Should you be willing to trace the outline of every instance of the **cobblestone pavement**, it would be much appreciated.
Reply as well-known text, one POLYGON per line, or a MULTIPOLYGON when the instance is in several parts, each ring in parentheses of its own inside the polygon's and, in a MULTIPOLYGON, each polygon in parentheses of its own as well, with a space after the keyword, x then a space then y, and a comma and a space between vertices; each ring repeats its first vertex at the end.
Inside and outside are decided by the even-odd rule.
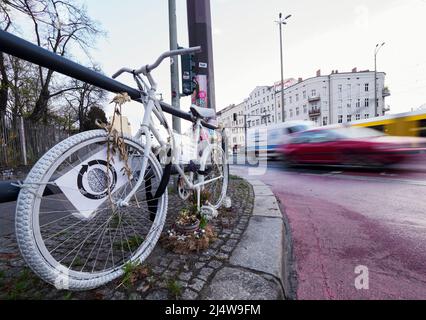
MULTIPOLYGON (((135 276, 136 280, 131 284, 123 285, 123 280, 119 279, 107 285, 92 291, 82 292, 75 292, 59 291, 52 286, 44 283, 26 266, 19 253, 14 234, 6 235, 0 238, 0 299, 44 299, 67 300, 71 299, 100 300, 164 300, 171 299, 194 300, 200 298, 200 292, 207 287, 210 280, 219 272, 228 266, 230 256, 240 241, 243 234, 247 227, 253 211, 253 204, 254 194, 251 185, 241 179, 234 177, 230 180, 228 193, 232 200, 232 208, 228 210, 221 210, 220 215, 213 223, 214 228, 218 234, 218 238, 206 251, 184 255, 175 254, 165 249, 159 242, 151 255, 143 265, 143 273, 139 270, 135 276)), ((169 194, 169 209, 167 221, 163 233, 164 235, 170 229, 179 210, 184 207, 185 203, 179 200, 172 188, 169 194)))

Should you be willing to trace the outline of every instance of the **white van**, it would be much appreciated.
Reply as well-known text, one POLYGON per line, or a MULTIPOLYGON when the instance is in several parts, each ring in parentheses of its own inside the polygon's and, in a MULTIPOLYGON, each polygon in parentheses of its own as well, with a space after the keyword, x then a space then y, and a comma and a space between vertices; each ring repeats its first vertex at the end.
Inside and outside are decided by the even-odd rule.
POLYGON ((275 159, 281 155, 278 150, 281 145, 285 144, 289 139, 289 135, 310 129, 314 127, 314 123, 309 121, 291 121, 265 127, 252 128, 248 130, 248 152, 250 156, 255 156, 262 155, 266 156, 270 159, 275 159))

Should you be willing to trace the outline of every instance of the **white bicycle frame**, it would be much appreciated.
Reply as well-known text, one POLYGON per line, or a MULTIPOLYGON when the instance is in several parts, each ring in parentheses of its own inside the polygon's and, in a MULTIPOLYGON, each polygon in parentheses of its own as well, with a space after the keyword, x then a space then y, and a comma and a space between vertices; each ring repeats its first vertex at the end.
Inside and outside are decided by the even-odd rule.
MULTIPOLYGON (((148 155, 152 148, 153 144, 151 133, 160 145, 158 152, 163 152, 167 155, 170 148, 172 157, 168 157, 168 161, 172 161, 172 165, 184 180, 187 188, 197 192, 197 201, 198 209, 200 209, 200 196, 202 188, 206 185, 223 178, 223 175, 214 178, 204 182, 204 177, 201 175, 200 181, 194 184, 193 179, 194 174, 190 173, 190 178, 187 177, 184 171, 178 162, 177 151, 175 137, 161 108, 160 103, 156 96, 157 85, 149 71, 152 67, 145 67, 137 72, 126 68, 121 69, 116 75, 118 75, 124 72, 129 72, 133 74, 137 83, 140 88, 141 82, 147 89, 147 96, 140 95, 145 109, 144 117, 140 128, 134 138, 139 140, 145 135, 145 150, 148 152, 143 156, 140 177, 144 177, 148 163, 148 155), (161 124, 168 132, 170 139, 170 144, 163 140, 159 132, 155 126, 152 116, 154 114, 161 124), (145 74, 149 82, 149 87, 139 75, 139 73, 145 74)), ((201 164, 200 171, 204 171, 208 156, 212 151, 213 147, 209 141, 201 156, 197 151, 197 162, 201 164)), ((144 181, 144 179, 139 179, 133 189, 121 203, 125 204, 130 202, 131 198, 133 197, 144 181)), ((200 117, 195 120, 195 146, 198 147, 202 126, 200 117)))

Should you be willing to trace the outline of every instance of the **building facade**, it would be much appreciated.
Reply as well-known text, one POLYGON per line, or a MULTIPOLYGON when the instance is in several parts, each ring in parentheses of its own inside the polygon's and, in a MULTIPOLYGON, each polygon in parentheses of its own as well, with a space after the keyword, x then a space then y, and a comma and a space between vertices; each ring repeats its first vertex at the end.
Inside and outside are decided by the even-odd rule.
POLYGON ((243 149, 245 145, 245 131, 244 126, 245 104, 241 103, 238 105, 231 105, 217 113, 218 123, 222 125, 226 129, 226 133, 228 137, 228 142, 231 149, 235 152, 243 149), (234 121, 234 114, 238 115, 236 121, 234 121))
POLYGON ((384 115, 387 110, 385 100, 391 94, 385 85, 385 73, 379 71, 375 80, 375 71, 359 71, 355 68, 350 72, 341 73, 334 71, 328 75, 322 76, 319 70, 315 77, 304 80, 286 79, 284 89, 284 115, 283 113, 281 91, 281 81, 271 86, 257 86, 243 102, 237 105, 231 105, 218 113, 218 121, 229 130, 231 137, 231 145, 241 148, 245 146, 244 127, 244 115, 247 115, 247 128, 258 127, 266 127, 286 121, 311 121, 320 126, 349 123, 354 121, 368 119, 384 115), (238 116, 237 122, 233 121, 235 112, 238 116), (377 107, 376 108, 374 101, 377 96, 377 107), (377 95, 375 93, 375 86, 377 90, 377 95))
MULTIPOLYGON (((372 118, 379 116, 383 116, 387 110, 385 100, 390 94, 389 90, 385 86, 385 73, 381 72, 377 73, 377 84, 374 80, 375 72, 367 71, 357 72, 354 68, 353 72, 347 73, 343 73, 333 72, 329 75, 323 76, 318 72, 317 77, 311 78, 303 81, 299 79, 298 83, 285 89, 284 100, 285 109, 284 116, 286 121, 295 120, 309 120, 314 122, 320 126, 342 123, 349 123, 354 121, 372 118), (374 92, 375 86, 377 86, 377 111, 374 101, 376 96, 374 92)), ((276 89, 276 101, 280 110, 281 98, 281 91, 276 89)))

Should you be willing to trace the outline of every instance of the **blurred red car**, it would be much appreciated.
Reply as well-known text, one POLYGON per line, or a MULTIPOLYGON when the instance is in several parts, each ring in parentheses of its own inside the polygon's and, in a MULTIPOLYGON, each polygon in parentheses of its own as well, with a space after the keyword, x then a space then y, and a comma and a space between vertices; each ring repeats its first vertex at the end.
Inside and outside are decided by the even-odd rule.
POLYGON ((381 132, 369 128, 349 127, 340 127, 331 129, 316 129, 294 134, 288 144, 281 146, 280 150, 287 164, 321 164, 344 165, 356 165, 379 166, 394 164, 405 160, 408 155, 420 150, 424 150, 425 140, 420 138, 398 137, 387 136, 381 132))

